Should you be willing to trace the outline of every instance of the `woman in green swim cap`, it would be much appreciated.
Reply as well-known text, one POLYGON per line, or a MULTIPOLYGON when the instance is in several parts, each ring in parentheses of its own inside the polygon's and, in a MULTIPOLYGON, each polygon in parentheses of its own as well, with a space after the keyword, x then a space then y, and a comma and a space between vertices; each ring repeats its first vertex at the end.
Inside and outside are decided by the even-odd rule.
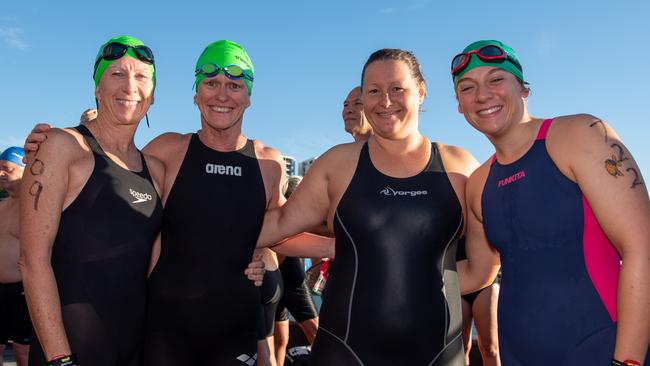
POLYGON ((22 252, 21 265, 26 296, 38 341, 32 342, 28 365, 92 365, 109 366, 140 365, 145 315, 146 277, 153 244, 160 227, 162 208, 158 188, 162 186, 163 166, 158 160, 139 151, 134 144, 133 137, 140 122, 145 116, 153 100, 155 73, 153 53, 141 40, 127 36, 113 37, 100 47, 93 70, 98 111, 96 118, 74 128, 52 129, 36 153, 32 153, 25 171, 21 195, 21 236, 22 252))
POLYGON ((496 149, 495 155, 474 172, 467 183, 467 206, 471 208, 468 232, 484 232, 490 242, 498 251, 492 256, 477 256, 473 251, 477 246, 468 235, 468 255, 471 266, 500 259, 503 273, 498 313, 499 348, 502 365, 649 365, 648 346, 650 339, 650 265, 650 202, 645 184, 633 157, 614 130, 598 117, 582 114, 544 119, 531 116, 528 109, 529 90, 524 78, 522 65, 513 49, 499 41, 488 40, 471 43, 452 60, 451 69, 459 110, 471 126, 486 136, 496 149))
MULTIPOLYGON (((280 188, 283 177, 283 162, 280 153, 256 140, 249 139, 242 132, 245 111, 250 106, 254 77, 253 63, 243 47, 229 39, 208 44, 199 57, 194 68, 194 101, 200 112, 200 130, 196 133, 185 134, 167 133, 151 141, 144 150, 163 160, 167 170, 165 193, 166 201, 160 257, 149 280, 149 312, 144 364, 151 366, 249 364, 273 364, 266 336, 273 331, 265 328, 258 334, 257 316, 261 314, 260 293, 241 273, 251 259, 265 210, 283 204, 280 188), (266 346, 266 359, 258 351, 258 345, 266 346)), ((272 254, 268 250, 265 257, 269 259, 268 271, 278 269, 272 254)), ((267 273, 265 284, 270 281, 267 273)))

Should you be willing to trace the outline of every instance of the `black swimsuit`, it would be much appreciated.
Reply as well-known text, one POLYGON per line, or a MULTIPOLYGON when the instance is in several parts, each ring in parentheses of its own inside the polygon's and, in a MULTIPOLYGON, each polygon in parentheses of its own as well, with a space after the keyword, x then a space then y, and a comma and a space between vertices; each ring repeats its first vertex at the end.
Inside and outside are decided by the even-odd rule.
MULTIPOLYGON (((76 130, 83 135, 92 151, 94 159, 93 172, 76 199, 62 213, 57 235, 53 245, 52 265, 58 289, 64 326, 72 352, 77 354, 80 365, 107 366, 141 365, 141 352, 145 321, 147 272, 153 243, 159 230, 162 216, 162 206, 152 183, 146 163, 142 157, 142 172, 133 172, 122 168, 108 158, 86 126, 78 126, 76 130)), ((41 366, 46 363, 39 342, 32 342, 29 358, 29 366, 41 366)))
POLYGON ((261 228, 267 200, 259 164, 255 156, 253 142, 249 140, 241 151, 221 152, 206 147, 194 133, 166 203, 163 223, 161 256, 149 280, 149 307, 145 359, 145 365, 244 365, 256 352, 257 313, 260 305, 259 292, 252 282, 245 277, 244 271, 251 259, 261 228))
POLYGON ((321 310, 320 324, 312 355, 312 365, 465 365, 461 335, 460 297, 455 269, 456 243, 464 225, 461 206, 445 171, 436 145, 432 143, 430 163, 421 173, 409 178, 395 178, 384 175, 373 166, 366 143, 361 151, 356 171, 336 210, 334 221, 336 240, 336 265, 328 281, 326 298, 321 310))

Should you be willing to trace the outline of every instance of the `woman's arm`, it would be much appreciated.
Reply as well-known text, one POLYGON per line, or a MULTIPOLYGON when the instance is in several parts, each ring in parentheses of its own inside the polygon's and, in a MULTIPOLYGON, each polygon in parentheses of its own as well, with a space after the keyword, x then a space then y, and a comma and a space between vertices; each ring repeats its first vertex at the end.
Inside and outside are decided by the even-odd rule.
POLYGON ((71 165, 81 150, 73 137, 69 134, 60 130, 53 130, 48 133, 47 140, 41 144, 38 152, 30 154, 23 178, 20 193, 20 228, 21 256, 19 262, 27 301, 33 325, 47 360, 59 355, 69 355, 71 351, 63 325, 58 291, 51 263, 52 249, 59 225, 59 221, 69 188, 71 165))
POLYGON ((550 155, 565 175, 577 183, 593 212, 598 223, 621 257, 622 265, 619 278, 617 298, 617 337, 614 357, 619 360, 633 359, 643 364, 650 340, 650 260, 650 203, 646 185, 634 158, 613 129, 604 122, 592 116, 579 115, 557 119, 549 131, 548 143, 550 155))

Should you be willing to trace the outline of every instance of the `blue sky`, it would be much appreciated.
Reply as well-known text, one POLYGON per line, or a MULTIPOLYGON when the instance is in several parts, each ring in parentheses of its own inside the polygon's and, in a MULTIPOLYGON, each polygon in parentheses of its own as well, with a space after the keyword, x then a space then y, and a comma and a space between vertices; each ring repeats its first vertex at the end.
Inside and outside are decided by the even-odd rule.
POLYGON ((420 60, 429 87, 420 122, 420 130, 434 141, 463 146, 483 162, 493 151, 492 146, 457 113, 449 69, 450 58, 473 40, 497 38, 516 48, 533 91, 528 107, 534 116, 542 117, 589 112, 610 122, 636 158, 647 179, 650 174, 649 83, 650 1, 625 1, 548 0, 544 1, 435 1, 431 0, 371 1, 251 1, 247 2, 59 1, 2 0, 0 6, 0 148, 21 143, 35 122, 48 121, 58 126, 74 126, 83 110, 94 105, 92 69, 98 46, 112 36, 126 33, 143 39, 156 54, 158 83, 155 102, 149 112, 151 128, 142 123, 135 141, 140 147, 157 135, 166 131, 189 132, 199 129, 200 117, 192 101, 193 70, 196 59, 206 45, 218 39, 234 39, 247 49, 255 65, 256 75, 252 104, 244 117, 244 133, 301 160, 317 155, 336 144, 351 141, 342 129, 341 106, 348 91, 359 82, 361 69, 369 54, 380 48, 391 47, 412 50, 420 60))

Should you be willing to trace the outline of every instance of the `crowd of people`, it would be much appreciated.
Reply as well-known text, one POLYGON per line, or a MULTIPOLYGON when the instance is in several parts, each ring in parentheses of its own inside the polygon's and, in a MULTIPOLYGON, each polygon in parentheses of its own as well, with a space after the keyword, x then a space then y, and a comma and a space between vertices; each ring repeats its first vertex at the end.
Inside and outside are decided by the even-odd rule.
POLYGON ((649 365, 650 313, 650 202, 647 189, 634 158, 609 124, 589 114, 537 119, 528 112, 529 85, 515 49, 497 40, 474 41, 451 59, 452 85, 461 115, 494 146, 495 155, 481 164, 464 148, 433 141, 419 132, 420 111, 428 87, 415 54, 401 49, 377 49, 360 69, 361 84, 350 91, 343 103, 343 125, 355 141, 334 146, 318 158, 299 185, 293 177, 289 193, 281 152, 241 133, 245 112, 251 104, 255 73, 252 60, 243 46, 227 39, 210 43, 198 57, 194 72, 194 101, 201 115, 196 134, 163 133, 139 151, 132 138, 154 100, 156 73, 154 52, 136 37, 116 36, 100 46, 93 69, 97 108, 83 112, 79 126, 65 129, 36 125, 23 149, 13 146, 0 155, 0 184, 9 194, 0 204, 1 313, 13 315, 0 323, 4 342, 10 338, 18 366, 255 365, 467 365, 473 318, 484 365, 649 365), (333 258, 320 312, 314 305, 304 277, 302 258, 333 258), (288 351, 288 311, 298 323, 310 347, 288 351))

